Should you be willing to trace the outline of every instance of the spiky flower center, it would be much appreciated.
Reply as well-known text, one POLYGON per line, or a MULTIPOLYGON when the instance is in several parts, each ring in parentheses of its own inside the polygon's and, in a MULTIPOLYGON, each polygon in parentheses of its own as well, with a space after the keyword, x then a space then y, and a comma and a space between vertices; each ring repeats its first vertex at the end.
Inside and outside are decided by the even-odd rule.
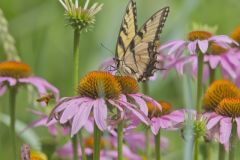
POLYGON ((193 32, 189 32, 188 35, 188 40, 190 41, 201 40, 205 40, 213 36, 212 35, 210 32, 204 31, 191 31, 193 32))
POLYGON ((207 111, 211 111, 215 109, 224 98, 236 98, 240 97, 240 92, 238 88, 231 82, 228 80, 216 80, 216 81, 211 84, 211 85, 207 90, 204 96, 204 107, 207 111))
POLYGON ((239 26, 232 32, 231 37, 232 38, 240 44, 240 26, 239 26))
POLYGON ((226 53, 227 49, 225 48, 224 48, 216 43, 215 44, 214 42, 210 44, 208 54, 215 55, 219 55, 225 53, 226 53))
POLYGON ((11 61, 4 61, 6 62, 1 62, 0 65, 0 76, 4 77, 21 78, 27 77, 31 75, 31 69, 28 65, 21 62, 11 61))
POLYGON ((226 98, 222 100, 216 109, 215 109, 217 113, 223 115, 223 116, 234 117, 232 118, 236 117, 239 117, 240 115, 240 98, 226 98))
POLYGON ((122 93, 125 94, 133 94, 139 92, 139 87, 137 82, 134 78, 127 76, 115 76, 115 77, 120 84, 122 89, 122 93))
POLYGON ((36 151, 30 151, 30 160, 48 160, 46 155, 40 152, 36 151))
POLYGON ((163 115, 165 115, 169 113, 170 113, 172 106, 171 108, 171 104, 165 101, 160 100, 158 103, 162 106, 162 111, 156 106, 154 106, 154 104, 150 102, 147 102, 149 116, 152 117, 159 117, 163 115))
POLYGON ((118 98, 121 92, 121 87, 117 80, 116 80, 114 76, 107 72, 99 71, 95 71, 88 73, 86 76, 81 79, 78 88, 78 93, 79 95, 89 97, 94 99, 101 98, 114 99, 118 98))

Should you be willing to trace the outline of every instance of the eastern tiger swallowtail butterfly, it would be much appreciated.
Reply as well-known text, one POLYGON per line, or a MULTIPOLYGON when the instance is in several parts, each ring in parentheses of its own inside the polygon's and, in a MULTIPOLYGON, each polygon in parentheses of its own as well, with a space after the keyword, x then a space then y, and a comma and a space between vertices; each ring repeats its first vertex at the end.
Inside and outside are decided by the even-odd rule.
POLYGON ((159 35, 161 32, 169 12, 169 7, 165 7, 158 11, 149 18, 139 30, 137 29, 136 4, 135 0, 131 0, 128 5, 122 22, 118 38, 115 55, 114 59, 117 71, 122 75, 127 75, 133 77, 138 81, 142 81, 146 80, 153 75, 155 71, 159 70, 157 67, 157 51, 159 40, 159 35))

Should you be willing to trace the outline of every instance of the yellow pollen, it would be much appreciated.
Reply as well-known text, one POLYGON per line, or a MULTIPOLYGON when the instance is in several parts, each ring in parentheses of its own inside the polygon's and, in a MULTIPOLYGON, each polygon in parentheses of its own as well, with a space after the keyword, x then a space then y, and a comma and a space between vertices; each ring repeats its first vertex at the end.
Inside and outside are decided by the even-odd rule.
POLYGON ((190 41, 201 40, 205 40, 213 36, 212 35, 210 32, 204 31, 193 31, 189 33, 188 34, 188 40, 190 41))
POLYGON ((94 71, 89 73, 81 79, 77 90, 79 95, 84 96, 86 96, 94 99, 101 98, 115 99, 118 98, 121 92, 121 87, 117 80, 116 80, 114 76, 107 72, 99 71, 94 71))
POLYGON ((27 77, 31 75, 31 69, 28 65, 21 62, 11 61, 5 61, 0 63, 0 76, 4 77, 21 78, 27 77))
POLYGON ((139 92, 139 87, 137 82, 134 78, 127 76, 115 76, 115 77, 120 84, 122 89, 122 93, 125 94, 133 94, 139 92))
POLYGON ((163 116, 161 115, 165 115, 169 113, 170 113, 172 106, 171 108, 171 104, 165 101, 160 100, 159 103, 162 107, 162 111, 157 107, 154 106, 151 102, 147 102, 148 109, 149 115, 149 116, 158 117, 163 116))
POLYGON ((231 37, 233 39, 239 43, 240 43, 240 26, 239 26, 232 32, 231 37))
POLYGON ((226 53, 227 49, 222 47, 216 43, 213 42, 212 44, 211 42, 208 53, 214 55, 219 55, 225 53, 226 53))
POLYGON ((215 109, 224 98, 239 98, 240 96, 240 92, 238 88, 231 82, 228 80, 217 80, 213 82, 207 90, 204 96, 203 101, 204 107, 207 111, 211 111, 215 109))
POLYGON ((217 113, 223 115, 223 116, 234 117, 232 118, 236 117, 239 117, 240 115, 240 98, 226 98, 222 100, 217 108, 215 109, 217 113))
POLYGON ((30 160, 48 160, 47 156, 43 153, 42 152, 34 151, 30 151, 30 160))

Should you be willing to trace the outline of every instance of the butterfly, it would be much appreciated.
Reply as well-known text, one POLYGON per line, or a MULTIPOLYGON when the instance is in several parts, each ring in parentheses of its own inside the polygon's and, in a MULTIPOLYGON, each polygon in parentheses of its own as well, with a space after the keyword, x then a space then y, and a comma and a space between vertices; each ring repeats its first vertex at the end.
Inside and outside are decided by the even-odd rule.
POLYGON ((116 48, 114 61, 116 66, 116 69, 120 75, 125 75, 130 76, 134 78, 139 81, 145 81, 155 73, 160 68, 157 68, 158 63, 157 60, 157 49, 159 46, 159 35, 161 32, 164 25, 169 12, 169 7, 165 7, 158 11, 149 18, 139 30, 137 29, 136 4, 135 0, 130 0, 123 18, 118 38, 116 48))

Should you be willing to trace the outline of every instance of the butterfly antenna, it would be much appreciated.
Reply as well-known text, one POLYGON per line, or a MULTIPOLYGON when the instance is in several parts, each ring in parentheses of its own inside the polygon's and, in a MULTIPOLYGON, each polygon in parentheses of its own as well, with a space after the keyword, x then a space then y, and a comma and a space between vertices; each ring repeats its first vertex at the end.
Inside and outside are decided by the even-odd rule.
POLYGON ((101 42, 101 46, 113 55, 114 55, 113 51, 112 51, 108 48, 102 43, 101 42))

